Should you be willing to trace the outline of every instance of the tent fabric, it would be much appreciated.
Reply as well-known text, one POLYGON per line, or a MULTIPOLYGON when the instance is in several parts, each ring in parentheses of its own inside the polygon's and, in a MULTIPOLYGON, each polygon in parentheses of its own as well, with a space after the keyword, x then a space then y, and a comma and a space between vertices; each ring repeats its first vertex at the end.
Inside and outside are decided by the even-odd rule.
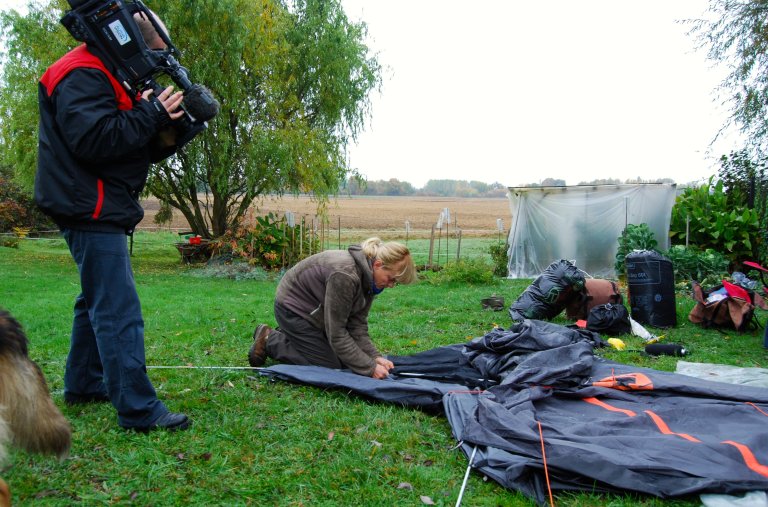
POLYGON ((555 259, 568 259, 596 278, 612 278, 616 275, 614 267, 619 237, 627 224, 647 224, 657 240, 660 249, 668 249, 671 212, 676 194, 676 184, 625 184, 621 185, 585 185, 554 187, 510 187, 508 193, 512 218, 508 241, 508 277, 513 278, 535 278, 555 259))
POLYGON ((467 456, 478 446, 475 460, 479 470, 508 488, 518 490, 544 504, 546 495, 542 441, 552 490, 635 491, 665 498, 700 493, 735 493, 768 489, 768 389, 738 387, 605 361, 596 361, 592 379, 615 379, 617 386, 634 384, 636 388, 625 391, 616 388, 587 385, 571 390, 539 387, 499 386, 479 395, 448 393, 444 405, 453 433, 467 456))
POLYGON ((261 372, 305 384, 344 389, 379 401, 435 409, 438 399, 463 452, 469 457, 476 450, 473 467, 508 488, 518 490, 542 504, 547 500, 547 476, 552 490, 611 491, 632 491, 664 498, 702 493, 736 493, 768 489, 768 389, 722 383, 603 360, 591 352, 602 343, 593 334, 542 321, 525 321, 507 330, 498 328, 466 344, 442 347, 404 358, 392 358, 403 376, 393 375, 383 382, 346 372, 316 367, 277 365, 261 372), (492 385, 484 390, 470 387, 484 381, 492 385), (439 382, 441 375, 449 376, 454 382, 439 382))
POLYGON ((261 370, 261 374, 282 380, 329 389, 339 389, 372 399, 384 402, 397 404, 408 407, 421 408, 430 411, 442 411, 442 400, 449 391, 464 391, 468 389, 466 385, 448 383, 425 378, 393 377, 383 380, 378 380, 356 374, 350 370, 338 370, 316 366, 308 366, 279 364, 261 370))

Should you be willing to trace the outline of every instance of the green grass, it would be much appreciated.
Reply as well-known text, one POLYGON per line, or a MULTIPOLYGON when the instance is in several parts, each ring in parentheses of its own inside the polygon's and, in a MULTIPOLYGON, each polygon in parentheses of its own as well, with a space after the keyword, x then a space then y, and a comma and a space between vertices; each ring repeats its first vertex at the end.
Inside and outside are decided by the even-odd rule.
MULTIPOLYGON (((79 291, 77 272, 62 240, 23 240, 19 249, 0 248, 0 303, 22 322, 31 342, 31 354, 44 371, 55 400, 74 427, 72 456, 64 461, 14 452, 2 475, 11 486, 16 505, 423 505, 420 496, 430 497, 437 505, 454 505, 468 461, 457 449, 445 418, 416 410, 366 401, 345 393, 270 381, 247 370, 196 370, 150 369, 150 376, 162 400, 173 410, 188 413, 195 423, 189 432, 136 434, 119 430, 112 406, 66 407, 62 399, 64 361, 67 355, 72 304, 79 291)), ((247 366, 246 356, 255 324, 274 323, 272 308, 276 279, 239 281, 193 277, 198 268, 181 265, 172 234, 138 234, 135 241, 133 262, 146 325, 146 348, 148 365, 247 366)), ((505 296, 507 307, 527 286, 530 280, 499 280, 490 285, 434 284, 428 282, 387 290, 374 304, 369 329, 382 352, 394 354, 409 354, 483 335, 495 325, 509 326, 508 313, 483 311, 479 300, 494 293, 505 296)), ((686 360, 761 367, 768 366, 761 330, 741 335, 702 330, 686 321, 693 300, 678 296, 678 327, 651 331, 666 334, 664 341, 682 343, 693 353, 686 360)), ((475 506, 531 506, 533 502, 474 473, 470 477, 463 504, 475 506)), ((556 505, 589 506, 695 506, 699 499, 667 501, 630 495, 561 494, 556 497, 556 505)), ((673 371, 677 360, 671 357, 651 358, 632 352, 605 351, 601 354, 619 361, 673 371)), ((463 247, 480 255, 494 239, 468 241, 463 247)), ((629 348, 641 348, 640 339, 625 337, 629 348)))

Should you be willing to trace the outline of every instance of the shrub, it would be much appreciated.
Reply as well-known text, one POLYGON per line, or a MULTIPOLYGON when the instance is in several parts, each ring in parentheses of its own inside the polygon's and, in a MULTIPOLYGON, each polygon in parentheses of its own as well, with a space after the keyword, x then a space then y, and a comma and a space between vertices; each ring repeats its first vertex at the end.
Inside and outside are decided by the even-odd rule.
POLYGON ((635 250, 656 250, 657 242, 653 233, 645 222, 638 225, 632 224, 628 224, 618 239, 619 245, 617 251, 615 262, 615 269, 616 273, 620 274, 624 273, 625 267, 625 256, 635 250))
POLYGON ((711 177, 708 183, 699 187, 688 188, 678 197, 672 212, 670 228, 670 237, 673 244, 684 244, 688 229, 688 244, 702 250, 711 249, 721 251, 733 265, 745 260, 756 259, 759 252, 760 229, 758 212, 745 206, 730 202, 721 181, 714 183, 711 177))
POLYGON ((676 281, 685 281, 696 280, 706 285, 715 285, 728 274, 729 261, 720 251, 709 249, 703 251, 691 246, 687 248, 681 245, 671 247, 664 255, 672 262, 676 281))
POLYGON ((53 222, 37 208, 30 195, 24 192, 22 188, 13 182, 9 176, 2 171, 0 175, 0 233, 12 232, 16 229, 31 229, 35 230, 56 228, 53 222))
POLYGON ((311 236, 308 230, 297 225, 290 227, 283 218, 279 219, 271 212, 264 216, 256 217, 256 223, 249 226, 240 225, 236 230, 228 232, 214 242, 214 256, 229 255, 235 258, 245 259, 249 264, 260 266, 267 270, 275 270, 292 265, 308 255, 309 251, 316 252, 319 246, 319 241, 311 236))
POLYGON ((505 243, 492 244, 489 248, 489 252, 491 256, 493 264, 493 274, 496 276, 504 277, 508 276, 508 245, 505 241, 505 243))
POLYGON ((439 284, 447 282, 459 282, 467 284, 487 284, 492 283, 494 279, 493 272, 493 266, 485 260, 481 258, 469 258, 448 262, 440 272, 432 279, 432 283, 439 284))

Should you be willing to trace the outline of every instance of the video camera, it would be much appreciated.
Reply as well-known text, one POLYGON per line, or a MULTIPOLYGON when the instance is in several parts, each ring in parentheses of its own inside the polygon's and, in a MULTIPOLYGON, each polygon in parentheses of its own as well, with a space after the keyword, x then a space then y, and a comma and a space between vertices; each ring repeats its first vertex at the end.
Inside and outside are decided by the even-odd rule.
POLYGON ((219 112, 219 104, 207 88, 191 82, 187 69, 180 65, 174 56, 178 51, 172 43, 164 27, 160 26, 156 17, 140 0, 67 0, 71 8, 60 21, 75 39, 97 49, 115 71, 115 77, 132 96, 138 96, 143 90, 152 89, 158 95, 164 88, 155 79, 162 74, 167 75, 183 91, 184 99, 181 106, 185 114, 173 123, 178 132, 177 145, 181 147, 206 128, 208 122, 219 112), (165 45, 165 49, 153 49, 148 46, 134 17, 135 13, 142 13, 150 21, 165 45))

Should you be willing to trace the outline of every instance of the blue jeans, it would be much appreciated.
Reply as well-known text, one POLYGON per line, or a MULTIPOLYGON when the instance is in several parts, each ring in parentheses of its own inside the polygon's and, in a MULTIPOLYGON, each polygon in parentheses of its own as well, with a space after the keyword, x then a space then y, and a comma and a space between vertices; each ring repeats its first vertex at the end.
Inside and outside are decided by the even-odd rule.
POLYGON ((122 234, 65 229, 62 232, 80 274, 81 294, 76 297, 70 347, 64 378, 65 393, 83 396, 107 394, 118 414, 118 425, 127 428, 149 426, 168 410, 158 398, 146 372, 144 342, 144 324, 127 248, 126 236, 122 234))

